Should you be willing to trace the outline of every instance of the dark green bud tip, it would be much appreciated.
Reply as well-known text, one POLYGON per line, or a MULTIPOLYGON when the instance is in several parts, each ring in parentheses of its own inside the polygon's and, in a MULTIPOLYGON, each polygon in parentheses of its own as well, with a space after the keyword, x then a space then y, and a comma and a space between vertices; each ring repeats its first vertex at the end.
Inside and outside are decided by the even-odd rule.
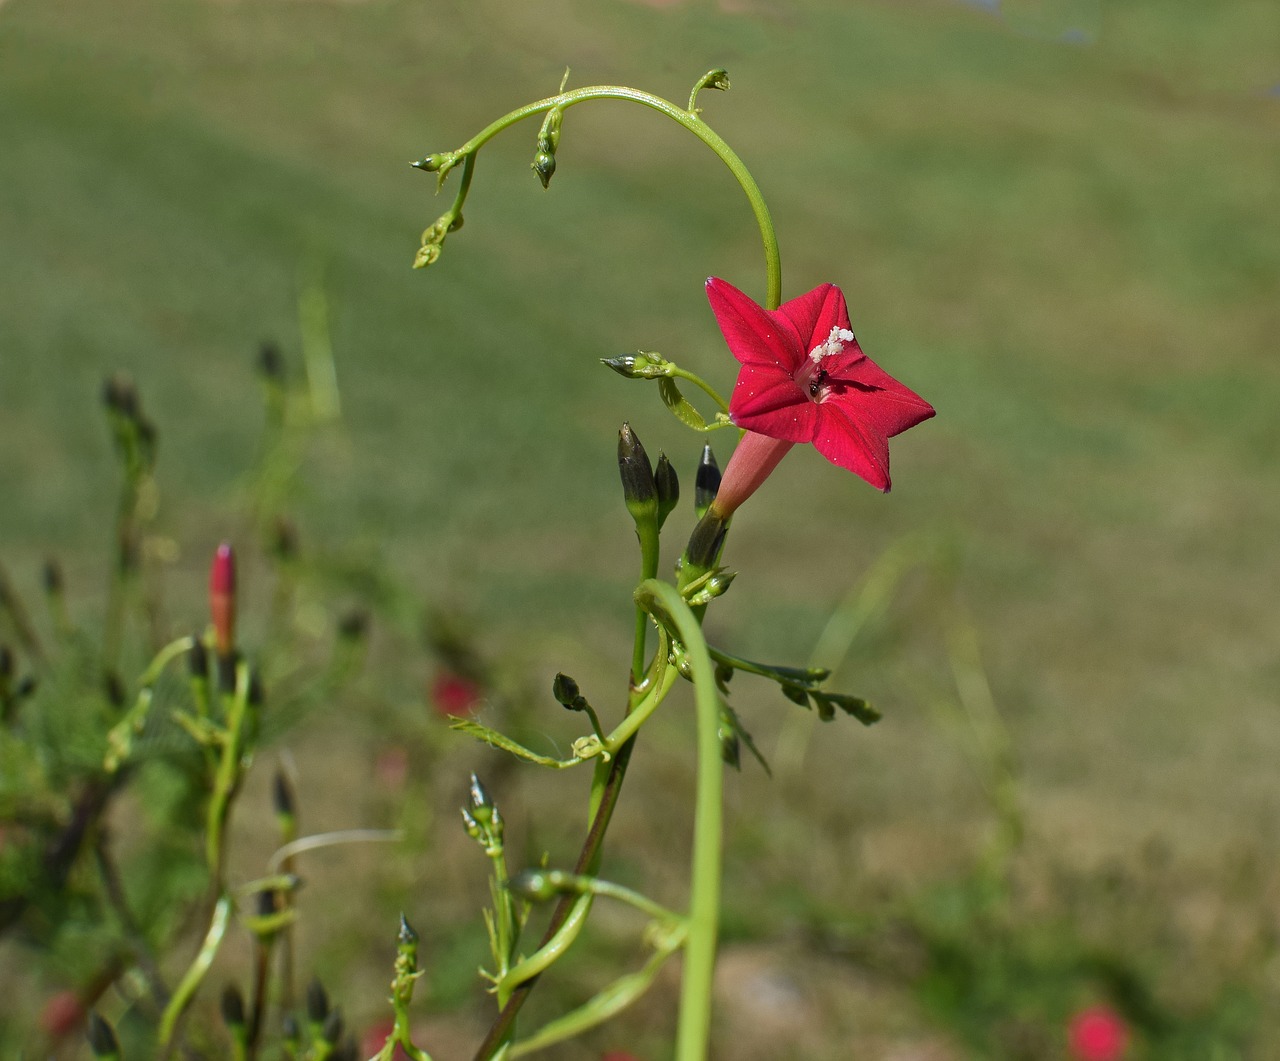
POLYGON ((192 677, 201 681, 206 681, 208 677, 208 656, 206 648, 197 636, 193 641, 192 645, 187 654, 188 667, 192 677))
POLYGON ((664 453, 660 453, 654 474, 658 500, 658 524, 660 528, 679 502, 679 480, 673 465, 664 453))
POLYGON ((718 734, 720 745, 722 762, 738 771, 741 767, 741 742, 738 734, 731 724, 727 724, 722 720, 718 734))
POLYGON ((285 1014, 281 1021, 281 1034, 285 1041, 291 1044, 298 1044, 301 1038, 301 1030, 297 1018, 292 1014, 285 1014))
POLYGON ((102 400, 108 410, 130 419, 136 419, 139 413, 138 395, 133 381, 125 374, 117 374, 108 378, 104 383, 102 393, 102 400))
POLYGON ((422 159, 411 163, 412 167, 428 172, 437 172, 449 161, 450 157, 448 153, 437 153, 426 156, 422 159))
POLYGON ((508 885, 509 890, 518 897, 530 902, 545 902, 555 897, 558 893, 551 875, 547 871, 540 869, 527 869, 510 878, 508 885))
POLYGON ((263 378, 269 383, 278 383, 283 382, 285 374, 283 357, 279 347, 274 341, 264 341, 260 346, 258 354, 258 369, 263 378))
POLYGON ((329 1013, 329 1001, 326 990, 318 978, 313 978, 308 985, 306 992, 306 1008, 308 1019, 314 1024, 323 1024, 329 1013))
POLYGON ((220 1007, 223 1021, 231 1029, 238 1029, 243 1027, 245 1023, 245 1013, 243 996, 238 986, 234 984, 227 984, 222 993, 220 1007))
POLYGON ((61 594, 64 586, 64 582, 62 569, 57 560, 50 558, 45 561, 42 572, 44 589, 47 594, 54 596, 61 594))
POLYGON ((275 914, 277 910, 277 890, 268 888, 259 892, 257 902, 259 916, 264 918, 275 914))
POLYGON ((470 774, 469 795, 472 814, 483 810, 487 811, 492 810, 494 804, 485 787, 474 772, 470 774))
POLYGON ((400 925, 398 935, 398 942, 400 946, 412 946, 417 944, 419 939, 418 933, 412 927, 403 913, 400 914, 400 925))
POLYGON ((548 189, 550 181, 556 170, 556 161, 554 155, 539 151, 531 165, 532 169, 538 177, 544 189, 548 189))
POLYGON ((699 518, 703 517, 717 494, 721 481, 721 473, 709 443, 704 446, 697 470, 695 484, 695 511, 699 518))
POLYGON ((628 423, 624 423, 619 433, 618 450, 618 462, 624 493, 624 501, 634 520, 656 518, 658 503, 657 490, 651 463, 642 445, 628 423))
POLYGON ((722 68, 710 70, 700 81, 700 87, 727 92, 731 87, 729 78, 726 70, 722 68))
POLYGON ((94 1010, 90 1014, 86 1032, 86 1036, 95 1057, 100 1058, 118 1058, 120 1054, 120 1047, 118 1039, 111 1025, 94 1010))
POLYGON ((297 527, 293 522, 282 517, 276 520, 273 526, 271 538, 271 549, 277 560, 286 561, 296 558, 299 551, 299 543, 297 527))
POLYGON ((103 692, 109 704, 117 710, 123 708, 126 701, 127 693, 124 681, 116 671, 110 670, 103 675, 103 692))
POLYGON ((282 817, 294 817, 296 810, 296 803, 292 785, 283 771, 277 771, 273 778, 272 793, 273 806, 276 814, 282 817))
POLYGON ((709 510, 700 520, 689 539, 685 554, 689 564, 696 569, 707 570, 714 567, 727 533, 728 525, 726 520, 709 510))
POLYGON ((326 1015, 321 1030, 321 1036, 325 1042, 331 1045, 336 1045, 341 1038, 345 1027, 345 1023, 339 1008, 335 1007, 326 1015))
POLYGON ((369 613, 358 608, 346 612, 339 621, 338 630, 339 636, 345 640, 352 641, 363 640, 367 635, 370 622, 369 613))
POLYGON ((670 363, 655 353, 639 352, 635 355, 622 355, 612 358, 602 358, 600 362, 626 378, 641 379, 651 379, 663 377, 667 374, 666 369, 670 363))
POLYGON ((571 711, 581 711, 585 709, 586 701, 581 695, 578 683, 572 678, 562 673, 557 673, 553 681, 552 695, 562 706, 571 711))

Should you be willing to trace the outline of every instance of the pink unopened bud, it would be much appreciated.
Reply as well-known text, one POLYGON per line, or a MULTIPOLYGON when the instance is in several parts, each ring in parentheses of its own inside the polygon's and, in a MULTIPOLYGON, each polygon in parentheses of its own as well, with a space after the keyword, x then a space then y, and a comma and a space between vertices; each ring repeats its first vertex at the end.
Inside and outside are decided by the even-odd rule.
POLYGON ((60 990, 49 997, 42 1008, 39 1017, 40 1028, 51 1038, 61 1039, 80 1029, 85 1020, 85 1009, 77 994, 70 990, 60 990))
POLYGON ((1095 1005, 1080 1011, 1071 1018, 1068 1029, 1069 1046, 1072 1057, 1080 1061, 1122 1061, 1126 1054, 1130 1036, 1128 1026, 1120 1015, 1106 1005, 1095 1005))
POLYGON ((232 654, 235 642, 236 590, 235 558, 232 546, 226 541, 218 546, 210 569, 209 590, 209 599, 217 653, 221 657, 228 657, 232 654))

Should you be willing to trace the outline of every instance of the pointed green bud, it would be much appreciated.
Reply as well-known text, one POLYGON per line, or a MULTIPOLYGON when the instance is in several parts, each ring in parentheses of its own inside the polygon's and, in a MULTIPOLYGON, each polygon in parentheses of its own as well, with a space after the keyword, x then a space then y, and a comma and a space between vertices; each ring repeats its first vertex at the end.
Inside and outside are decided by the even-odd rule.
POLYGON ((102 400, 109 412, 115 413, 129 420, 135 420, 139 414, 139 404, 136 388, 132 380, 125 374, 117 374, 108 378, 103 384, 102 400))
POLYGON ((696 105, 698 94, 704 89, 711 89, 721 91, 729 91, 730 83, 726 70, 718 68, 709 71, 705 74, 695 83, 689 99, 688 110, 692 113, 697 113, 696 105))
POLYGON ((187 655, 188 668, 192 678, 205 683, 208 679, 208 652, 199 637, 195 637, 187 655))
POLYGON ((329 1013, 330 1007, 328 996, 324 986, 318 978, 313 978, 308 985, 306 992, 306 1008, 308 1019, 313 1024, 323 1024, 329 1013))
POLYGON ((554 155, 543 152, 539 152, 531 164, 531 168, 538 177, 544 189, 549 188, 549 183, 556 170, 556 161, 554 155))
POLYGON ((111 1025, 94 1010, 90 1014, 86 1032, 86 1036, 95 1058, 105 1061, 117 1061, 121 1056, 121 1050, 118 1039, 111 1025))
POLYGON ((435 153, 411 163, 412 167, 428 172, 437 172, 454 164, 453 158, 450 153, 435 153))
POLYGON ((227 1027, 237 1032, 243 1029, 245 1025, 245 1013, 243 996, 238 986, 234 984, 227 984, 222 993, 220 1006, 222 1018, 227 1027))
POLYGON ((331 1045, 336 1045, 341 1038, 345 1027, 345 1023, 339 1008, 335 1007, 328 1012, 323 1022, 321 1030, 321 1036, 325 1042, 331 1045))
POLYGON ((45 561, 42 571, 43 585, 46 593, 51 596, 58 596, 63 592, 64 582, 62 569, 57 560, 50 558, 45 561))
POLYGON ((635 522, 656 520, 658 508, 657 489, 651 463, 642 445, 628 423, 624 423, 619 433, 618 450, 618 462, 626 506, 635 522))
POLYGON ((535 158, 531 167, 537 175, 544 189, 548 188, 550 180, 556 169, 555 154, 558 146, 563 118, 563 109, 556 107, 548 111, 539 132, 535 158))
POLYGON ((557 673, 553 681, 553 697, 564 707, 568 710, 578 712, 585 710, 587 705, 585 698, 581 694, 578 684, 574 679, 562 673, 557 673))
POLYGON ((689 565, 696 570, 708 570, 714 566, 721 550, 728 528, 728 522, 712 510, 708 510, 695 527, 687 546, 685 556, 689 565))
POLYGON ((272 799, 275 812, 278 817, 292 819, 296 812, 296 804, 293 787, 285 773, 281 770, 274 775, 272 787, 272 799))
POLYGON ((259 347, 257 362, 258 372, 268 384, 278 385, 285 381, 285 368, 283 356, 279 346, 274 341, 266 340, 259 347))
POLYGON ((622 355, 612 358, 602 358, 600 362, 626 378, 641 379, 652 379, 666 377, 668 362, 656 353, 639 352, 635 355, 622 355))
POLYGON ((465 829, 469 836, 474 840, 481 841, 483 838, 483 831, 479 823, 465 806, 461 811, 465 829))
POLYGON ((741 743, 739 735, 731 720, 722 712, 718 728, 718 737, 720 744, 722 761, 736 770, 741 770, 741 762, 740 757, 741 743))
POLYGON ((695 484, 695 511, 700 520, 704 516, 718 492, 721 481, 721 473, 709 443, 706 443, 697 470, 695 484))
POLYGON ((402 948, 407 948, 416 947, 419 941, 418 933, 412 927, 403 913, 400 913, 400 925, 398 935, 398 945, 402 948))
POLYGON ((661 451, 654 473, 658 501, 657 523, 660 529, 679 501, 679 480, 673 465, 661 451))

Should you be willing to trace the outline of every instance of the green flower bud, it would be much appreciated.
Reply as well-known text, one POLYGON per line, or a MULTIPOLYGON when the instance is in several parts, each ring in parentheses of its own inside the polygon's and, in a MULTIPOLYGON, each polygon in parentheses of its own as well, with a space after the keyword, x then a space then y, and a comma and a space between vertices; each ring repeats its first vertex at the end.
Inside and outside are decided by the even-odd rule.
POLYGON ((296 813, 296 803, 292 785, 283 771, 277 771, 273 778, 272 791, 273 804, 276 815, 281 818, 292 819, 296 813))
POLYGON ((227 984, 222 993, 220 1006, 222 1019, 229 1029, 239 1032, 245 1027, 245 1013, 243 996, 238 986, 234 984, 227 984))
POLYGON ((624 423, 619 433, 618 450, 618 461, 626 506, 635 522, 656 520, 658 507, 657 489, 651 463, 640 441, 628 424, 624 423))
POLYGON ((658 508, 657 521, 660 529, 679 502, 679 479, 674 467, 664 453, 661 452, 654 473, 658 499, 658 508))
POLYGON ((706 443, 697 469, 695 483, 695 511, 700 519, 704 516, 718 492, 721 481, 721 473, 710 445, 706 443))
POLYGON ((321 1030, 321 1036, 325 1042, 331 1045, 336 1045, 341 1038, 345 1025, 340 1009, 336 1007, 329 1011, 323 1022, 321 1030))
POLYGON ((313 978, 308 985, 306 992, 306 1008, 308 1019, 313 1024, 323 1024, 329 1013, 330 1007, 327 992, 318 978, 313 978))
POLYGON ((656 353, 639 352, 635 355, 622 355, 612 358, 602 358, 600 362, 626 378, 641 379, 653 379, 667 376, 666 368, 670 363, 656 353))
POLYGON ((587 705, 585 698, 581 694, 577 682, 572 678, 562 673, 558 673, 553 680, 553 697, 564 707, 568 710, 578 712, 585 710, 587 705))
POLYGON ((403 913, 400 914, 400 925, 398 935, 398 946, 401 948, 412 948, 417 946, 419 939, 418 933, 412 927, 403 913))
POLYGON ((721 550, 728 528, 728 522, 712 510, 708 510, 696 525, 687 545, 685 556, 689 565, 698 570, 708 570, 714 566, 721 550))
POLYGON ((563 112, 561 108, 553 108, 547 112, 538 136, 535 158, 531 167, 537 175, 544 189, 548 188, 550 180, 556 169, 555 153, 559 143, 563 112))
POLYGON ((86 1032, 86 1036, 95 1057, 104 1061, 119 1061, 121 1050, 118 1039, 111 1025, 95 1011, 90 1013, 86 1032))

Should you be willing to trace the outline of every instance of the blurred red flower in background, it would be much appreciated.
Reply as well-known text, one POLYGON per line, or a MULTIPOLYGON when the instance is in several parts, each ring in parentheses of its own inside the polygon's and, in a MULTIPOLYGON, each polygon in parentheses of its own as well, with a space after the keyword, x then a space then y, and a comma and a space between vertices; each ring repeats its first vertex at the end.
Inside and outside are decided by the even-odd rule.
POLYGON ((1078 1012, 1071 1018, 1068 1028, 1068 1040, 1071 1056, 1079 1061, 1120 1061, 1126 1054, 1130 1037, 1128 1026, 1121 1016, 1105 1005, 1094 1005, 1078 1012))

